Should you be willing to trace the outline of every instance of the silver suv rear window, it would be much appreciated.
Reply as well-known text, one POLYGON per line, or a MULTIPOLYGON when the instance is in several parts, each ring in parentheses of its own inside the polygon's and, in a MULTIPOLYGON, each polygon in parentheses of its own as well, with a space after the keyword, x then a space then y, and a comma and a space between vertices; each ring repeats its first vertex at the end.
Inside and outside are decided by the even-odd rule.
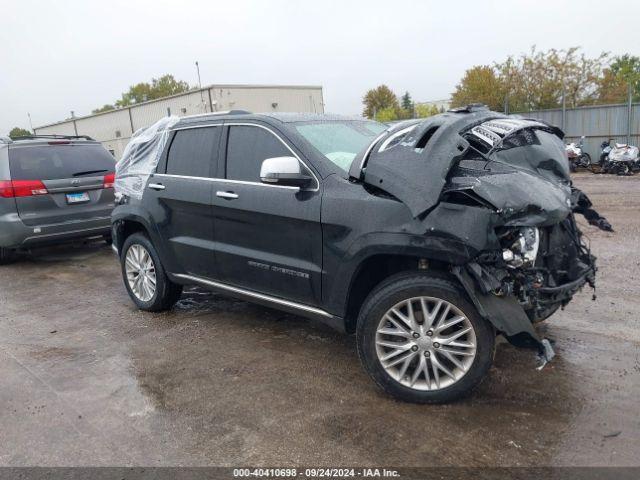
POLYGON ((83 176, 100 176, 115 171, 115 158, 101 145, 91 144, 93 145, 51 145, 17 146, 9 149, 9 160, 11 176, 13 180, 43 180, 62 179, 83 176))

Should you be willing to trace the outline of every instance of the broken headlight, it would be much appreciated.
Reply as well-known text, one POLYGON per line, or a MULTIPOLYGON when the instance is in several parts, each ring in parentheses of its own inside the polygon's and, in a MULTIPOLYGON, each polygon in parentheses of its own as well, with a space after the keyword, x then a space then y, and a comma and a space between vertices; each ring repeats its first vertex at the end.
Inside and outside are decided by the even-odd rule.
POLYGON ((534 227, 522 227, 503 237, 503 245, 502 258, 509 267, 516 268, 524 266, 531 266, 535 263, 540 243, 540 234, 538 228, 534 227))

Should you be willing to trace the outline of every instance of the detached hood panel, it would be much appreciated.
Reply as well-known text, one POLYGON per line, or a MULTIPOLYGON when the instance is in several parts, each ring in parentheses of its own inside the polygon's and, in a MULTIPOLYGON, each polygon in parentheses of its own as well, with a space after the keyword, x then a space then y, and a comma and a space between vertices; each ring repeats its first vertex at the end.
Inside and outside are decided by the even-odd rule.
MULTIPOLYGON (((481 160, 488 164, 494 164, 494 174, 499 163, 509 168, 494 178, 474 181, 472 172, 463 180, 458 178, 452 188, 472 188, 490 203, 503 211, 522 210, 521 200, 536 206, 542 211, 559 211, 568 208, 564 191, 569 185, 569 172, 562 140, 563 133, 554 127, 535 121, 510 117, 482 108, 467 108, 463 110, 437 115, 417 124, 414 129, 393 142, 394 129, 375 143, 362 163, 366 166, 359 174, 363 181, 392 195, 408 206, 413 216, 418 217, 437 205, 450 178, 451 169, 464 160, 481 160), (541 191, 552 191, 550 199, 541 191)), ((482 169, 474 168, 478 177, 491 172, 482 169)))

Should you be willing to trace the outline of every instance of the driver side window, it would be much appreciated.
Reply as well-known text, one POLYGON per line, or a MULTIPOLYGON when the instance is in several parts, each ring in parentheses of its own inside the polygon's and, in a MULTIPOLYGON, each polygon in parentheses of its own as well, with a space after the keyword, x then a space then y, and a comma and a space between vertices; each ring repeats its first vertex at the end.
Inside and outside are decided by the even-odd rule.
POLYGON ((263 161, 268 158, 287 156, 291 156, 291 152, 286 147, 276 136, 267 130, 256 126, 230 126, 227 145, 226 168, 226 178, 232 180, 260 182, 260 170, 263 161))

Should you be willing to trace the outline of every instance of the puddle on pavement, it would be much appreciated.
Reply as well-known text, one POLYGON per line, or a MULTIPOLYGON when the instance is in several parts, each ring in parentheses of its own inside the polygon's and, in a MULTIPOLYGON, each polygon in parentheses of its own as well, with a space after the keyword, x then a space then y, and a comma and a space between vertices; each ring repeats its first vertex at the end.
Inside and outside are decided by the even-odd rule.
POLYGON ((304 319, 197 289, 189 288, 175 311, 179 315, 197 313, 190 323, 182 323, 179 330, 156 333, 151 341, 134 346, 133 367, 140 390, 150 398, 158 415, 165 415, 188 430, 191 438, 182 440, 197 446, 211 463, 230 461, 220 454, 227 450, 225 438, 255 456, 238 459, 266 461, 279 451, 287 451, 304 463, 314 463, 323 458, 362 463, 417 465, 543 465, 551 459, 580 409, 582 401, 575 374, 559 355, 541 371, 537 371, 536 352, 517 349, 501 342, 488 378, 471 397, 450 405, 422 406, 398 402, 380 393, 359 364, 353 336, 341 335, 304 319), (238 428, 248 434, 237 437, 238 428))
POLYGON ((189 286, 184 288, 182 296, 175 306, 175 311, 188 313, 191 312, 216 312, 233 306, 235 302, 213 292, 202 289, 198 287, 189 286))

